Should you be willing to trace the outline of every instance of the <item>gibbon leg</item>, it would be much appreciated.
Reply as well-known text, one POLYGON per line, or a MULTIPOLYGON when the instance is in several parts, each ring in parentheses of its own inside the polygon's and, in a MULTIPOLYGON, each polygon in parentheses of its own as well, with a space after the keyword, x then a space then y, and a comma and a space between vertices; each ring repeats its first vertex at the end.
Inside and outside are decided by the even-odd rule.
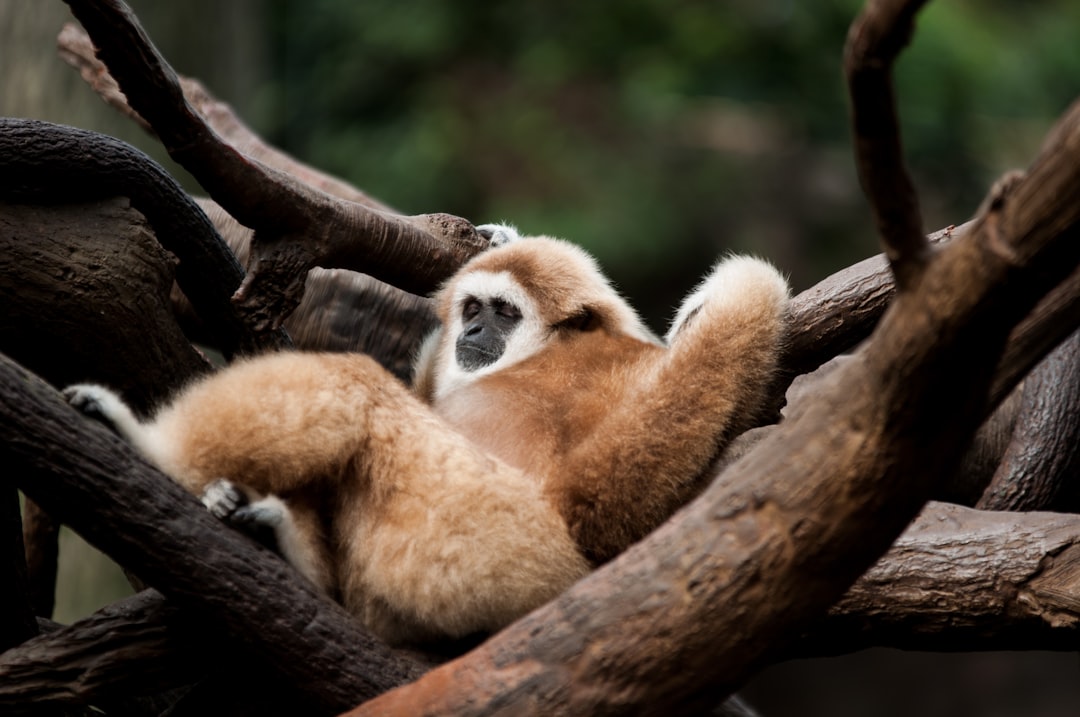
POLYGON ((249 489, 225 479, 220 479, 208 484, 200 499, 210 513, 232 527, 245 533, 280 555, 312 583, 327 593, 332 589, 332 572, 327 550, 315 517, 300 510, 295 512, 277 495, 259 496, 249 489))
POLYGON ((594 439, 585 441, 569 455, 562 476, 548 487, 579 545, 594 564, 605 562, 651 531, 703 487, 703 473, 745 419, 739 414, 756 409, 766 398, 786 328, 788 289, 785 281, 772 266, 752 258, 734 257, 722 261, 684 304, 669 335, 669 349, 649 356, 640 364, 626 369, 626 400, 615 406, 594 431, 594 439))

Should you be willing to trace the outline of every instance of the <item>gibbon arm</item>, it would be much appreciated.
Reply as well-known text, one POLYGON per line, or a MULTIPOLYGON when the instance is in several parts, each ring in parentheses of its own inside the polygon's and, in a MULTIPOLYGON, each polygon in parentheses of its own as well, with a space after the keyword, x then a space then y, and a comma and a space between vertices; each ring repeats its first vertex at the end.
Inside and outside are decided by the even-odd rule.
POLYGON ((630 368, 626 380, 636 384, 596 427, 591 436, 572 451, 558 480, 552 483, 553 493, 578 545, 594 564, 604 563, 659 525, 703 487, 709 464, 760 409, 767 396, 785 332, 788 294, 786 281, 768 264, 748 257, 733 257, 720 262, 702 285, 686 301, 669 336, 670 348, 646 355, 641 365, 630 368))

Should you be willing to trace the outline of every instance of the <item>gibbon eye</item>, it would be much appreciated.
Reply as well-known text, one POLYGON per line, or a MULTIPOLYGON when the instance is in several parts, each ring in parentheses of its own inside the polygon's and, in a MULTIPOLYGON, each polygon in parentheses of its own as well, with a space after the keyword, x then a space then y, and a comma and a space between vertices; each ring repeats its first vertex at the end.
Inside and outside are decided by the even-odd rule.
POLYGON ((474 298, 468 298, 464 304, 462 310, 462 317, 466 320, 470 320, 474 318, 479 314, 482 307, 480 302, 474 298))
POLYGON ((521 312, 515 305, 500 299, 495 299, 492 303, 495 313, 501 317, 515 320, 521 318, 521 312))

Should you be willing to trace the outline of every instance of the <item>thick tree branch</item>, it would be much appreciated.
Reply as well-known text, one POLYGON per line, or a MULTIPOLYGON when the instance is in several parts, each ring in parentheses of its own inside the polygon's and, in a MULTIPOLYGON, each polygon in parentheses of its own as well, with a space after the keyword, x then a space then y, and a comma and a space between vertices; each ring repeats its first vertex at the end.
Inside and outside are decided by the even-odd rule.
POLYGON ((830 610, 827 618, 793 649, 801 656, 840 654, 875 646, 917 650, 1075 650, 1080 626, 1080 515, 1045 513, 1010 513, 981 511, 940 503, 930 503, 892 546, 884 558, 867 571, 830 610))
POLYGON ((101 426, 95 426, 65 405, 58 393, 4 357, 0 361, 0 432, 7 438, 0 446, 0 461, 9 468, 23 491, 94 544, 206 623, 207 628, 228 636, 246 649, 249 658, 262 663, 304 694, 316 710, 332 713, 420 675, 425 666, 394 653, 361 630, 342 609, 314 591, 281 560, 233 531, 224 530, 192 496, 137 457, 133 450, 101 426))
POLYGON ((427 293, 451 274, 456 267, 487 245, 467 221, 443 214, 402 217, 343 200, 292 179, 289 175, 247 156, 221 139, 186 101, 174 71, 157 52, 127 6, 118 0, 65 0, 93 40, 99 57, 109 68, 132 108, 149 123, 172 157, 192 173, 215 200, 244 225, 256 230, 248 274, 238 295, 241 310, 261 326, 276 325, 298 304, 307 271, 315 265, 358 270, 414 293, 427 293))
POLYGON ((242 269, 199 207, 161 167, 143 153, 118 140, 87 131, 34 120, 0 119, 0 197, 9 201, 38 202, 84 202, 124 195, 146 217, 160 243, 180 259, 176 278, 227 353, 255 352, 287 345, 288 339, 283 333, 254 330, 237 312, 230 299, 243 278, 242 269))
POLYGON ((910 285, 927 259, 929 248, 924 236, 917 194, 904 164, 892 79, 892 66, 904 46, 910 41, 916 14, 926 0, 871 0, 851 26, 844 54, 844 65, 851 102, 851 120, 856 161, 860 181, 871 206, 878 231, 899 287, 903 291, 910 285))
MULTIPOLYGON (((284 325, 297 347, 309 350, 358 351, 370 355, 402 380, 409 381, 411 374, 412 361, 421 340, 438 325, 431 300, 405 292, 368 276, 342 269, 323 269, 316 267, 308 273, 304 295, 295 311, 285 319, 284 325)), ((196 199, 242 263, 247 263, 252 232, 238 223, 211 199, 196 199)), ((174 303, 181 318, 189 315, 181 294, 174 292, 174 303)), ((199 328, 186 320, 184 326, 189 335, 201 335, 199 328)))
POLYGON ((199 627, 199 621, 189 617, 155 591, 148 590, 119 601, 72 625, 43 634, 0 656, 0 704, 6 711, 21 703, 90 704, 125 697, 150 695, 190 683, 228 660, 227 646, 199 627))
POLYGON ((988 510, 1045 510, 1059 507, 1061 497, 1080 477, 1080 332, 1073 334, 1039 364, 1026 379, 1018 422, 1011 442, 991 482, 976 506, 988 510))
POLYGON ((992 375, 1011 329, 1080 259, 1080 107, 1072 107, 1059 124, 1058 141, 1045 149, 1021 182, 989 204, 966 237, 937 252, 908 292, 900 292, 865 348, 830 379, 814 399, 794 407, 788 420, 720 477, 697 500, 646 539, 544 607, 511 626, 473 652, 355 710, 352 714, 489 714, 512 705, 522 714, 568 714, 662 710, 665 714, 688 713, 735 688, 827 609, 887 547, 918 512, 933 487, 951 473, 985 412, 992 375))

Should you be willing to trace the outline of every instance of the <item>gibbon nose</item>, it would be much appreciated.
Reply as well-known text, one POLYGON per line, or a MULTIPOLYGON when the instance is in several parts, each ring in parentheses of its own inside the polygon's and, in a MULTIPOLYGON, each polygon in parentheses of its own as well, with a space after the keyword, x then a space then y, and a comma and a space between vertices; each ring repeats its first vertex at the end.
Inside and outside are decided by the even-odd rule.
POLYGON ((473 324, 469 326, 464 330, 463 335, 467 337, 473 338, 477 336, 483 332, 483 325, 478 323, 479 324, 473 324))

